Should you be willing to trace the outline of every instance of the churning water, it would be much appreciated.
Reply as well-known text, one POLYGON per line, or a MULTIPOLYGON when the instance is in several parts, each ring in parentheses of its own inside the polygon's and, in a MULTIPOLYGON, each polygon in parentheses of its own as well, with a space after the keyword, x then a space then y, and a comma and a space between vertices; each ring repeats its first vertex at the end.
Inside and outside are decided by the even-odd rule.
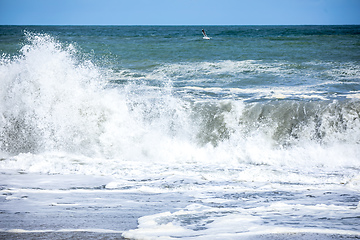
POLYGON ((53 27, 2 27, 0 44, 0 149, 1 153, 0 222, 1 235, 25 234, 29 237, 48 236, 61 238, 66 235, 84 237, 90 232, 92 237, 112 236, 139 239, 225 239, 293 237, 360 237, 360 99, 360 26, 210 26, 206 29, 211 40, 204 41, 199 27, 117 27, 113 26, 53 27))

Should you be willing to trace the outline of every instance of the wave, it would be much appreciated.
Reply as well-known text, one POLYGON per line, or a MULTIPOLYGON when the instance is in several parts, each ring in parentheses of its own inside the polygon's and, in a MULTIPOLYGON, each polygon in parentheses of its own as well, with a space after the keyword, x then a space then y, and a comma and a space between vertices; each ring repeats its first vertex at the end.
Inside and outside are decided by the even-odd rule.
POLYGON ((168 63, 154 65, 146 69, 123 69, 113 74, 112 83, 117 84, 140 82, 143 84, 151 84, 152 87, 162 87, 164 82, 171 82, 172 92, 193 99, 201 98, 216 99, 238 99, 246 101, 259 101, 273 99, 321 100, 332 100, 342 98, 358 98, 359 90, 360 66, 354 62, 340 63, 317 61, 311 62, 293 63, 285 61, 278 61, 246 60, 239 61, 229 60, 222 61, 210 62, 206 61, 198 62, 168 63))
POLYGON ((280 65, 265 67, 251 61, 191 64, 164 65, 144 75, 141 81, 128 70, 120 73, 98 67, 85 57, 71 44, 63 44, 48 35, 27 33, 27 42, 22 48, 18 56, 2 56, 0 63, 1 96, 0 111, 0 148, 4 156, 21 156, 21 154, 42 154, 50 152, 60 152, 71 155, 78 155, 95 158, 120 159, 130 161, 163 162, 199 162, 218 163, 229 162, 276 165, 316 165, 360 167, 359 155, 360 131, 360 105, 357 99, 345 99, 325 101, 301 101, 295 100, 248 102, 241 99, 197 98, 190 98, 177 94, 187 88, 202 86, 176 85, 178 79, 196 79, 197 72, 201 71, 201 76, 212 75, 224 76, 232 72, 226 68, 241 69, 237 72, 260 71, 278 72, 280 65), (119 74, 129 80, 118 85, 119 74), (149 79, 157 84, 144 81, 149 79))

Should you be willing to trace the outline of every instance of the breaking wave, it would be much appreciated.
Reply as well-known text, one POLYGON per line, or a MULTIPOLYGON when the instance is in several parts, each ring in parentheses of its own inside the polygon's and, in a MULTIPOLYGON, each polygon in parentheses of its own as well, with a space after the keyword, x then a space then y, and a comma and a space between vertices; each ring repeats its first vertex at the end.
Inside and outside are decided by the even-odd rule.
MULTIPOLYGON (((169 66, 157 68, 147 76, 152 76, 148 82, 146 78, 138 78, 124 72, 120 73, 131 81, 121 84, 115 81, 119 74, 107 69, 100 68, 83 55, 71 44, 63 44, 48 35, 27 33, 27 41, 16 56, 2 56, 0 63, 0 115, 0 148, 3 156, 19 156, 23 154, 39 154, 52 152, 93 157, 131 161, 164 162, 244 163, 278 165, 294 165, 345 166, 360 167, 359 153, 360 131, 360 105, 357 99, 318 100, 314 101, 290 99, 247 102, 241 99, 204 98, 202 94, 192 99, 181 94, 183 90, 196 87, 185 84, 175 87, 182 80, 193 78, 196 71, 193 66, 180 64, 169 70, 169 66), (156 87, 150 83, 156 79, 156 87)), ((228 69, 232 63, 226 62, 212 64, 203 63, 201 71, 208 75, 214 74, 228 79, 232 77, 228 69)), ((247 71, 278 71, 274 67, 270 69, 248 61, 241 64, 251 64, 252 69, 240 71, 242 75, 247 71)))

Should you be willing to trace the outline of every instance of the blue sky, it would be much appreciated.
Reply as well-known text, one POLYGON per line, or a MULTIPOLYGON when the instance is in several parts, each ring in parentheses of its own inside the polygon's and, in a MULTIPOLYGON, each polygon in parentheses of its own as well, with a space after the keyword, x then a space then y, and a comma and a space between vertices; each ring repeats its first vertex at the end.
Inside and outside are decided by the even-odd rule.
POLYGON ((360 0, 0 0, 0 25, 299 25, 306 24, 360 24, 360 0))

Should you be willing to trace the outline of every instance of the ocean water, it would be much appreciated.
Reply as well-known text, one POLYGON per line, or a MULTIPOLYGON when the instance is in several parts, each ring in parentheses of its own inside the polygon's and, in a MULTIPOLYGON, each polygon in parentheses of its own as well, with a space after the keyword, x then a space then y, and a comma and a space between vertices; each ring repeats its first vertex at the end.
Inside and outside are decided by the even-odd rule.
POLYGON ((84 239, 305 239, 360 239, 360 26, 0 26, 0 237, 7 239, 84 239), (202 40, 202 27, 211 39, 202 40))

